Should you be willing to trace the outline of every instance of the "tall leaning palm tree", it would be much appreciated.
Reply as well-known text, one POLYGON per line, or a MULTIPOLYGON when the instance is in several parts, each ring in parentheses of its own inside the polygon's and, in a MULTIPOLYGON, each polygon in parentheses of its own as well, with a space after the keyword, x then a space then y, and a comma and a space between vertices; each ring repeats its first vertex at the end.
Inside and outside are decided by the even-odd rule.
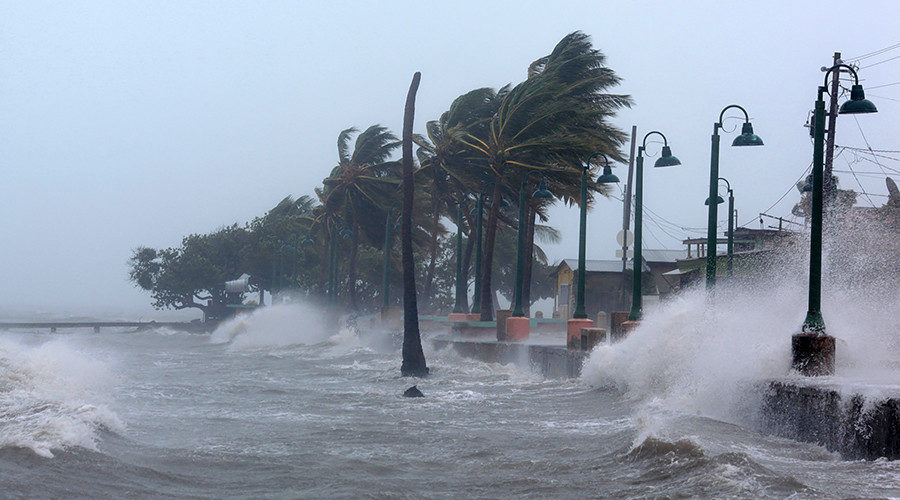
POLYGON ((402 212, 401 235, 403 280, 404 316, 404 331, 401 372, 402 376, 425 376, 429 373, 422 348, 418 320, 415 283, 415 268, 412 241, 412 224, 414 196, 412 133, 415 109, 415 99, 421 76, 417 71, 413 77, 406 100, 402 133, 402 212))
POLYGON ((398 163, 389 159, 399 145, 397 138, 382 125, 373 125, 357 135, 352 152, 349 146, 352 135, 356 132, 355 128, 344 129, 338 136, 338 163, 323 182, 323 187, 316 191, 324 209, 322 213, 330 220, 342 220, 345 229, 351 231, 350 254, 348 261, 348 279, 350 307, 354 311, 358 308, 357 285, 357 257, 361 236, 370 244, 377 247, 383 239, 384 218, 388 207, 393 203, 400 180, 398 163))

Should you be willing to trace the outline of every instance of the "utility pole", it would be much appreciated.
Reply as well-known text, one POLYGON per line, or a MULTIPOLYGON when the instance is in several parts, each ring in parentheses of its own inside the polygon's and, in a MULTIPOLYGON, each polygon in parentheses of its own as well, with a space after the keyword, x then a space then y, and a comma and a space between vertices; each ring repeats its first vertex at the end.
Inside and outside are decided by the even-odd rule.
MULTIPOLYGON (((631 142, 628 172, 623 200, 623 231, 627 232, 630 226, 631 216, 632 188, 632 182, 634 167, 636 145, 637 127, 633 124, 631 134, 631 142)), ((628 258, 627 253, 627 238, 623 238, 622 255, 622 280, 620 298, 620 310, 625 304, 625 292, 628 288, 627 283, 628 278, 627 267, 627 262, 628 258)))
MULTIPOLYGON (((831 83, 830 94, 830 104, 828 116, 826 143, 825 154, 823 187, 824 189, 824 201, 827 206, 835 197, 836 186, 832 172, 834 155, 836 124, 836 120, 838 112, 838 94, 839 90, 840 68, 831 83)), ((835 52, 833 56, 833 65, 841 64, 841 52, 835 52)))

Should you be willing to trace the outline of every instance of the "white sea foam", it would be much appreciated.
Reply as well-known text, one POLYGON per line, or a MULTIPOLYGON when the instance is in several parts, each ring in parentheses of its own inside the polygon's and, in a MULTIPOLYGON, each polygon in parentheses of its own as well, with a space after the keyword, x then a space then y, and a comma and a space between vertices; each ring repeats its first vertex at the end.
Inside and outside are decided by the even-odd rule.
POLYGON ((62 338, 37 345, 28 345, 16 340, 0 338, 0 448, 12 447, 27 448, 44 457, 53 457, 53 450, 62 450, 74 446, 96 450, 98 432, 102 427, 121 432, 125 427, 117 415, 106 406, 114 388, 115 378, 107 365, 74 348, 62 338))
MULTIPOLYGON (((706 291, 697 289, 687 292, 646 315, 641 325, 619 344, 597 346, 586 363, 583 376, 589 384, 616 388, 648 402, 655 401, 652 406, 707 415, 737 422, 758 405, 760 381, 790 376, 790 336, 799 330, 806 311, 806 285, 798 280, 752 290, 745 286, 739 289, 720 286, 716 294, 714 312, 708 308, 706 291)), ((860 380, 893 391, 900 377, 900 345, 896 335, 897 313, 900 308, 900 300, 895 292, 867 295, 849 287, 839 288, 832 281, 825 285, 829 292, 822 305, 829 333, 837 338, 836 376, 821 380, 835 387, 857 387, 860 380)), ((884 394, 873 389, 872 395, 884 394)))
POLYGON ((258 309, 249 314, 242 315, 222 323, 211 335, 210 342, 220 344, 229 342, 232 349, 247 349, 317 344, 327 340, 333 335, 326 327, 325 315, 321 309, 313 306, 299 303, 279 304, 258 309))

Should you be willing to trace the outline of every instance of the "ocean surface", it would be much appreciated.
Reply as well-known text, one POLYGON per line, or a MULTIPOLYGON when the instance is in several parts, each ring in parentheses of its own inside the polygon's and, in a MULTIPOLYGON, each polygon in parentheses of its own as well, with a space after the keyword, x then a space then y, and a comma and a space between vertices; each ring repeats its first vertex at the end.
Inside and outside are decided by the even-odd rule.
MULTIPOLYGON (((222 325, 213 334, 199 335, 165 330, 127 331, 0 332, 0 498, 60 497, 430 497, 704 497, 785 498, 900 497, 900 463, 887 461, 846 461, 821 447, 757 433, 752 422, 757 395, 751 383, 739 382, 772 371, 783 374, 784 355, 762 336, 745 341, 758 354, 729 357, 738 336, 700 342, 704 330, 686 319, 698 302, 688 300, 653 320, 620 345, 599 347, 588 361, 582 380, 545 380, 524 369, 463 359, 451 350, 436 351, 426 339, 425 349, 432 376, 422 380, 399 378, 400 355, 396 336, 362 325, 330 333, 316 319, 316 310, 301 306, 275 306, 222 325), (402 398, 402 391, 417 382, 426 398, 402 398)), ((779 311, 760 311, 756 330, 779 311)))

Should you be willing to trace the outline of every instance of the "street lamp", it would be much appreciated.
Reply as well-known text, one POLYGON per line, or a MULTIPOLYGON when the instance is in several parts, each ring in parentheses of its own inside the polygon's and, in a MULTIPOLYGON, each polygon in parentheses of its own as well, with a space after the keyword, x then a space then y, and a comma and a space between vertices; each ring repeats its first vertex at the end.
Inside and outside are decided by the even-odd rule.
MULTIPOLYGON (((517 251, 516 274, 515 286, 514 307, 511 316, 518 317, 524 317, 524 308, 522 303, 524 274, 523 270, 525 239, 525 225, 527 201, 526 188, 527 182, 531 174, 539 172, 531 170, 527 173, 523 179, 520 187, 519 200, 518 240, 517 251)), ((544 199, 549 199, 554 198, 552 194, 547 188, 545 179, 542 178, 539 187, 531 196, 535 198, 544 199)))
POLYGON ((483 212, 484 190, 478 196, 474 213, 476 217, 475 225, 476 230, 474 272, 475 276, 474 285, 475 295, 473 299, 473 303, 470 311, 473 315, 481 313, 481 302, 479 297, 481 286, 482 247, 482 228, 483 212))
POLYGON ((392 209, 388 208, 386 212, 385 225, 385 236, 383 250, 384 255, 383 258, 382 295, 382 309, 384 310, 390 306, 390 258, 392 245, 393 231, 395 225, 392 221, 392 209))
POLYGON ((819 87, 814 109, 814 134, 812 180, 810 188, 812 193, 810 245, 808 311, 800 332, 792 336, 792 366, 803 375, 829 375, 834 373, 835 339, 826 333, 825 323, 821 313, 822 247, 824 144, 825 110, 824 97, 830 75, 841 68, 847 68, 854 78, 850 99, 839 108, 839 114, 860 114, 877 112, 877 108, 871 101, 867 100, 855 69, 845 64, 836 64, 826 71, 823 86, 819 87))
MULTIPOLYGON (((730 279, 733 275, 733 241, 734 219, 734 199, 733 192, 727 179, 719 177, 718 180, 726 183, 729 197, 728 208, 728 221, 727 244, 727 252, 726 275, 730 279)), ((724 202, 721 196, 716 195, 716 204, 720 204, 724 202)), ((706 198, 704 205, 710 205, 710 198, 706 198)))
MULTIPOLYGON (((521 183, 518 201, 519 205, 519 213, 517 255, 515 280, 514 303, 512 313, 505 321, 506 335, 507 340, 523 340, 528 337, 530 326, 530 319, 525 316, 523 304, 523 294, 524 276, 523 269, 525 238, 525 223, 528 198, 525 190, 531 174, 540 173, 532 169, 524 175, 521 183)), ((546 188, 546 180, 542 178, 538 188, 531 196, 535 198, 548 199, 553 197, 552 193, 546 188)), ((494 204, 499 200, 493 200, 494 204)))
POLYGON ((604 161, 604 167, 603 174, 598 177, 597 184, 616 183, 620 181, 611 171, 608 158, 600 151, 589 156, 582 169, 580 200, 580 221, 579 244, 578 270, 576 296, 576 306, 572 317, 575 319, 583 319, 587 318, 585 303, 586 259, 586 239, 587 187, 591 160, 596 157, 602 157, 604 161))
POLYGON ((463 297, 466 292, 466 288, 462 278, 462 220, 463 218, 462 205, 461 201, 457 203, 457 216, 456 223, 457 227, 456 244, 456 250, 455 303, 453 313, 457 319, 465 319, 466 312, 463 303, 463 297))
POLYGON ((635 203, 634 236, 633 273, 632 307, 628 317, 628 321, 640 321, 642 317, 642 292, 641 275, 643 266, 642 255, 642 195, 643 173, 643 153, 646 148, 648 136, 656 134, 663 138, 663 146, 661 155, 653 166, 657 168, 681 165, 680 160, 673 156, 670 148, 667 144, 667 139, 661 132, 651 131, 644 136, 642 144, 638 149, 635 174, 635 203))
MULTIPOLYGON (((328 294, 332 303, 336 302, 337 298, 336 276, 337 272, 337 233, 336 225, 332 222, 330 244, 330 256, 329 275, 328 294)), ((352 231, 346 228, 342 228, 339 233, 344 239, 348 239, 352 235, 352 231)))
MULTIPOLYGON (((741 134, 734 139, 731 145, 736 147, 745 146, 763 146, 763 141, 753 131, 752 125, 749 121, 749 115, 743 107, 732 104, 725 107, 720 113, 718 121, 714 123, 714 130, 711 140, 711 152, 709 198, 714 200, 717 196, 717 187, 719 176, 719 144, 720 140, 719 129, 723 127, 722 122, 726 111, 733 108, 741 110, 745 118, 741 134)), ((715 286, 717 265, 716 261, 717 235, 717 203, 709 203, 707 235, 706 278, 706 285, 708 290, 712 290, 715 286)))

